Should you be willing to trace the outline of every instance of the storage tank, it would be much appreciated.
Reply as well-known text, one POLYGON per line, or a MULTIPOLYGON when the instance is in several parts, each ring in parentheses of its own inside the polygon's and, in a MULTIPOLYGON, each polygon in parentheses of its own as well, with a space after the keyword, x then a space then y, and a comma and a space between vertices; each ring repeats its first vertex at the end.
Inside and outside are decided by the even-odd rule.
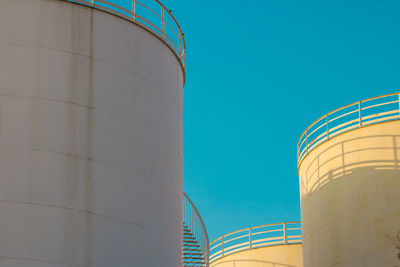
POLYGON ((345 267, 372 266, 370 267, 400 266, 399 244, 400 236, 400 124, 399 94, 391 94, 356 102, 331 112, 315 122, 304 132, 299 141, 298 152, 303 235, 304 266, 309 267, 322 267, 326 266, 345 267))
POLYGON ((288 222, 286 223, 272 224, 253 227, 244 229, 227 234, 210 243, 210 266, 213 267, 303 267, 301 236, 301 226, 300 222, 288 222))
POLYGON ((103 1, 17 0, 0 0, 0 267, 31 267, 102 266, 174 267, 181 266, 182 236, 182 104, 185 54, 183 35, 169 11, 157 1, 132 1, 133 5, 122 7, 103 1), (158 15, 155 19, 149 18, 151 11, 158 15))

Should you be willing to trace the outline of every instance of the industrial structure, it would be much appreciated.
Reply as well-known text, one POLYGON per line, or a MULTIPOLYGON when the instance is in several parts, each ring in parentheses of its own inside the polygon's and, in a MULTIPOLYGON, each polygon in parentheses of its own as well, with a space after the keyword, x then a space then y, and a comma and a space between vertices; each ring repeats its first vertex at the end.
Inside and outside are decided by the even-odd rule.
POLYGON ((303 231, 303 245, 304 267, 336 266, 367 267, 391 267, 399 265, 400 201, 400 108, 399 94, 390 94, 357 102, 332 111, 309 126, 300 138, 298 146, 298 165, 300 181, 301 207, 303 231))
POLYGON ((61 267, 72 266, 121 267, 132 266, 181 267, 182 241, 182 100, 185 71, 186 50, 182 32, 169 10, 156 0, 146 1, 132 1, 130 6, 124 7, 105 1, 95 0, 0 0, 0 166, 1 170, 0 191, 0 265, 18 267, 61 267))
POLYGON ((193 203, 182 189, 182 124, 183 94, 186 66, 186 47, 183 33, 172 13, 157 0, 129 0, 125 6, 102 0, 0 0, 0 214, 0 267, 123 267, 127 266, 150 267, 322 267, 326 266, 345 267, 399 266, 400 255, 400 94, 391 94, 360 101, 330 112, 309 126, 301 136, 297 147, 302 222, 272 224, 248 228, 225 235, 210 243, 203 220, 193 203))
POLYGON ((400 265, 400 101, 400 94, 396 93, 372 98, 354 103, 335 110, 322 117, 309 126, 300 137, 298 144, 298 166, 300 182, 301 212, 302 222, 267 225, 245 229, 225 235, 210 243, 210 267, 295 267, 299 266, 310 267, 394 267, 400 265))

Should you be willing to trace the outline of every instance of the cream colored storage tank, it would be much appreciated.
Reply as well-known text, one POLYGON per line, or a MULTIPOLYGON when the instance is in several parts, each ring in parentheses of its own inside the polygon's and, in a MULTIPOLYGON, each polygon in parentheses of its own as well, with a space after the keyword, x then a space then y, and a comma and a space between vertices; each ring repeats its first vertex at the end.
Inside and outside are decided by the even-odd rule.
POLYGON ((336 110, 321 118, 308 128, 299 141, 299 168, 303 233, 304 266, 309 267, 322 267, 326 266, 345 267, 389 267, 400 266, 399 256, 400 240, 400 125, 399 94, 392 94, 358 102, 336 110))
MULTIPOLYGON (((111 267, 181 267, 182 230, 182 101, 185 53, 180 29, 176 30, 179 39, 168 40, 167 23, 168 11, 156 1, 159 8, 161 33, 149 25, 139 25, 147 15, 138 13, 133 19, 130 10, 121 10, 94 0, 94 7, 58 0, 0 0, 0 267, 51 267, 82 266, 111 267), (109 12, 98 10, 109 8, 109 12)), ((80 2, 91 6, 91 0, 80 2)))
POLYGON ((300 222, 291 222, 287 223, 273 224, 253 227, 237 231, 223 236, 217 239, 210 244, 210 266, 213 267, 303 267, 301 236, 301 226, 300 222))

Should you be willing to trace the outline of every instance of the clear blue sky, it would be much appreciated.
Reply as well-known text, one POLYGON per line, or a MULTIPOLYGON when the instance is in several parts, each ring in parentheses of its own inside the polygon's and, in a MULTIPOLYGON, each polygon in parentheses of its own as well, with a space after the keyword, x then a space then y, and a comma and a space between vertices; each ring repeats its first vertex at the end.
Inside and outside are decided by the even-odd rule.
POLYGON ((164 0, 165 5, 172 10, 185 32, 188 54, 187 82, 185 87, 184 112, 184 189, 193 200, 205 221, 211 240, 231 231, 252 226, 300 219, 299 195, 296 159, 296 144, 301 133, 312 122, 326 113, 340 106, 363 99, 400 90, 400 1, 396 0, 226 0, 164 0))

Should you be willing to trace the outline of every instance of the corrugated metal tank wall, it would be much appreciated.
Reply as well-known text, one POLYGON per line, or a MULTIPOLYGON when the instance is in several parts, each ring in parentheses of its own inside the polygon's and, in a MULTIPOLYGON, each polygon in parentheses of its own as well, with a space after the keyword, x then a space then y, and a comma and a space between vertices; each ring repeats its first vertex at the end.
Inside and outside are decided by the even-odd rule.
POLYGON ((31 267, 99 266, 110 267, 127 266, 180 267, 182 230, 182 100, 184 75, 179 61, 171 49, 155 36, 137 25, 113 15, 86 7, 58 0, 0 0, 0 266, 31 267))
POLYGON ((304 267, 322 267, 326 266, 345 267, 392 267, 400 265, 398 257, 399 250, 396 248, 397 236, 400 230, 400 120, 368 126, 344 133, 318 146, 305 157, 299 167, 303 234, 304 267))

